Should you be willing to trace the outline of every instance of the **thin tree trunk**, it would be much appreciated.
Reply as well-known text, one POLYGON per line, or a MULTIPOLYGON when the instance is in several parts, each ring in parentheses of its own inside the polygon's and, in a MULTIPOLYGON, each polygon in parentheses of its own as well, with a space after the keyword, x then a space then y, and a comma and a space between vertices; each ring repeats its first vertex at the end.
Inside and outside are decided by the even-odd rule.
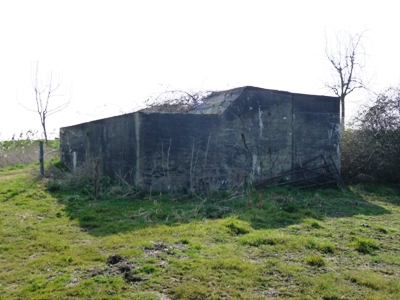
POLYGON ((43 119, 42 123, 43 131, 45 139, 46 145, 47 146, 49 146, 48 141, 46 127, 45 121, 43 119))

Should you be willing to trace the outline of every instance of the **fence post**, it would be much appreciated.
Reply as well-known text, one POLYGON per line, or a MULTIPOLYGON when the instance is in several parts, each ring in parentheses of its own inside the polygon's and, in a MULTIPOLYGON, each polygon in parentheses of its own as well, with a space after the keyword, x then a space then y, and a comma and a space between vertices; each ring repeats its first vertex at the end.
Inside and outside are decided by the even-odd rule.
POLYGON ((72 152, 73 164, 73 171, 77 170, 76 169, 77 161, 77 152, 75 151, 72 152))
POLYGON ((43 145, 43 141, 39 141, 39 156, 40 170, 40 174, 43 179, 44 176, 44 156, 43 145))
POLYGON ((99 159, 97 156, 94 160, 94 196, 94 200, 98 200, 99 199, 100 191, 100 172, 99 163, 99 159))

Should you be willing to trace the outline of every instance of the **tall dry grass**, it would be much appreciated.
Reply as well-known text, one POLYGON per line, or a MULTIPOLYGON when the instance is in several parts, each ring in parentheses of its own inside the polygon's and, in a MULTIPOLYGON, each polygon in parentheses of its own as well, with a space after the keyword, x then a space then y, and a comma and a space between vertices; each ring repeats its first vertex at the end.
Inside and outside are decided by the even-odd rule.
MULTIPOLYGON (((18 165, 25 165, 33 163, 39 161, 39 140, 37 132, 31 130, 24 133, 18 135, 14 135, 11 140, 4 141, 0 141, 0 168, 18 165)), ((58 155, 59 151, 59 140, 50 140, 48 146, 44 144, 44 149, 45 159, 49 159, 58 155)))

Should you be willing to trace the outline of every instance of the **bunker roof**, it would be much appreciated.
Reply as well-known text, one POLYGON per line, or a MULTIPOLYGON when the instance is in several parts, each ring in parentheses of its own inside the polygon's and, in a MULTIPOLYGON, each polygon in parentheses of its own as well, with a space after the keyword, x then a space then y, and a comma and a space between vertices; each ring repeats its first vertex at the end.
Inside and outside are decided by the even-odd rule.
POLYGON ((188 112, 191 114, 221 114, 237 99, 242 96, 245 96, 244 99, 249 99, 252 92, 271 93, 275 93, 283 95, 299 95, 318 98, 322 97, 326 99, 326 98, 330 98, 337 101, 337 97, 311 95, 295 93, 291 93, 286 91, 274 90, 267 89, 250 86, 246 86, 223 91, 213 92, 204 100, 204 102, 195 109, 188 112))

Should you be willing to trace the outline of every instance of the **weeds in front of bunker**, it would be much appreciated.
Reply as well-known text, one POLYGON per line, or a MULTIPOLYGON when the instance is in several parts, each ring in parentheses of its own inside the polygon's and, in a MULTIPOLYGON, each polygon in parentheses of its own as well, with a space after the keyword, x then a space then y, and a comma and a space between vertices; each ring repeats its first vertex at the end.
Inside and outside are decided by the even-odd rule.
POLYGON ((122 183, 104 182, 102 198, 98 201, 94 201, 86 185, 74 186, 61 181, 55 187, 50 179, 39 181, 18 170, 0 173, 0 220, 3 231, 0 237, 0 260, 2 264, 0 275, 0 292, 4 298, 55 299, 86 298, 99 299, 244 299, 287 298, 316 299, 400 299, 398 279, 400 271, 400 256, 397 251, 400 232, 399 189, 391 187, 358 186, 341 189, 318 189, 306 191, 287 188, 276 188, 234 196, 224 193, 201 197, 181 194, 142 194, 120 197, 124 192, 107 192, 122 183))

